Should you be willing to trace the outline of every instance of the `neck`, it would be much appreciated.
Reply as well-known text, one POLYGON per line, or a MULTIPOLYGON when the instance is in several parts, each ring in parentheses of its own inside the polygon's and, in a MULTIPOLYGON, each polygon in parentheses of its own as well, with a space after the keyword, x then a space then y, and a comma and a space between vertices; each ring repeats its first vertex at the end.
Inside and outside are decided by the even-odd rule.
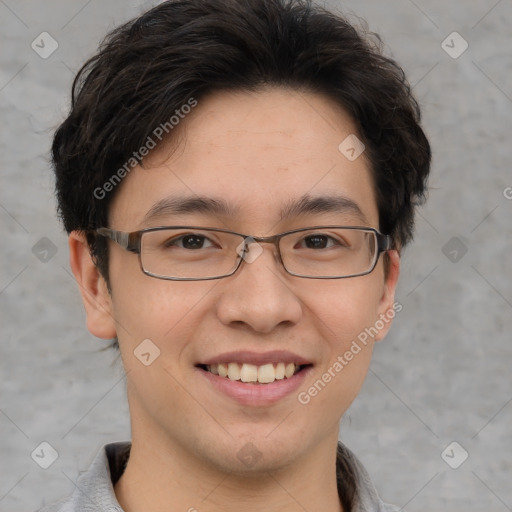
POLYGON ((263 510, 270 512, 303 512, 307 510, 324 510, 328 512, 343 512, 339 499, 336 481, 336 459, 337 431, 301 458, 282 468, 242 475, 219 468, 185 451, 180 445, 157 433, 144 431, 142 436, 135 428, 132 433, 132 446, 128 463, 125 471, 115 486, 115 493, 120 504, 125 512, 135 512, 141 510, 148 512, 171 512, 175 511, 202 512, 259 512, 263 510))

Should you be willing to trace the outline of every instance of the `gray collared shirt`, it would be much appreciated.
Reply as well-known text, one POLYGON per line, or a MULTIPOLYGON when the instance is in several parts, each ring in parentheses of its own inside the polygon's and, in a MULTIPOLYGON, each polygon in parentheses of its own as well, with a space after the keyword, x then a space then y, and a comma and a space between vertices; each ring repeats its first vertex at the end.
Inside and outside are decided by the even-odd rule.
MULTIPOLYGON (((37 512, 119 512, 123 511, 116 498, 114 491, 114 485, 122 474, 125 468, 131 444, 127 442, 118 442, 104 445, 96 456, 88 470, 79 477, 76 488, 72 495, 54 504, 43 507, 37 512)), ((351 512, 398 512, 400 508, 383 503, 379 497, 365 469, 353 453, 340 443, 346 460, 352 467, 356 476, 357 490, 357 504, 351 512)))

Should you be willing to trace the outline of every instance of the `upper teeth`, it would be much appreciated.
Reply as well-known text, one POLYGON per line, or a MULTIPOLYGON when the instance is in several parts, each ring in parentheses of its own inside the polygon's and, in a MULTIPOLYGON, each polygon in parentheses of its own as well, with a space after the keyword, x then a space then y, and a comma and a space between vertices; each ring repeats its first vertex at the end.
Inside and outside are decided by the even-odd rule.
POLYGON ((281 380, 284 378, 289 378, 295 374, 301 366, 290 363, 265 364, 260 366, 245 363, 240 365, 240 364, 234 362, 226 364, 216 364, 206 366, 207 370, 216 375, 229 378, 231 380, 240 380, 244 382, 272 383, 276 380, 281 380))

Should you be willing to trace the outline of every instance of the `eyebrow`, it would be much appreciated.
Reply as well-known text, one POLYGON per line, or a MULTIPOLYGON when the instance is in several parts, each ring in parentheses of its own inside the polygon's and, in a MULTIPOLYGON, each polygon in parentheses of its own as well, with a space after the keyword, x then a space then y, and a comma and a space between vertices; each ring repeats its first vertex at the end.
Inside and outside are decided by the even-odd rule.
MULTIPOLYGON (((155 203, 145 215, 143 222, 148 222, 157 218, 171 215, 186 214, 202 214, 229 217, 236 217, 240 212, 240 207, 236 205, 230 205, 224 199, 202 196, 193 197, 167 197, 155 203)), ((280 220, 285 220, 290 218, 308 214, 329 213, 351 214, 357 217, 364 223, 368 223, 366 218, 358 204, 353 200, 347 197, 339 195, 333 195, 313 197, 307 194, 296 200, 291 201, 283 207, 280 213, 280 220)))
POLYGON ((167 197, 154 204, 147 213, 144 218, 144 223, 156 218, 170 215, 199 213, 223 216, 235 216, 238 212, 238 207, 233 207, 229 205, 224 200, 207 197, 167 197))
POLYGON ((355 216, 364 223, 368 223, 366 217, 357 203, 353 200, 345 196, 338 195, 334 195, 314 197, 306 194, 297 201, 294 201, 285 206, 281 212, 281 220, 296 216, 319 213, 333 213, 350 214, 355 216))

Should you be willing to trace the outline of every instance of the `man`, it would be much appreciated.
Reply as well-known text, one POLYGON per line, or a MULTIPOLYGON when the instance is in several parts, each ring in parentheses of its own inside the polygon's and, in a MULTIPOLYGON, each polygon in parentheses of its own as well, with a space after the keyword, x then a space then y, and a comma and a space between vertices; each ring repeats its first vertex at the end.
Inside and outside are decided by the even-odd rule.
POLYGON ((71 266, 83 296, 89 332, 102 339, 113 339, 126 371, 133 440, 104 446, 72 497, 44 511, 122 510, 134 511, 373 511, 396 510, 381 501, 359 461, 338 439, 339 421, 359 391, 369 367, 373 344, 385 336, 400 305, 395 300, 400 251, 412 236, 415 204, 423 199, 430 163, 430 147, 419 124, 419 110, 400 68, 344 20, 304 1, 272 0, 191 0, 166 2, 112 32, 75 80, 71 113, 55 134, 53 153, 60 213, 69 236, 71 266))

